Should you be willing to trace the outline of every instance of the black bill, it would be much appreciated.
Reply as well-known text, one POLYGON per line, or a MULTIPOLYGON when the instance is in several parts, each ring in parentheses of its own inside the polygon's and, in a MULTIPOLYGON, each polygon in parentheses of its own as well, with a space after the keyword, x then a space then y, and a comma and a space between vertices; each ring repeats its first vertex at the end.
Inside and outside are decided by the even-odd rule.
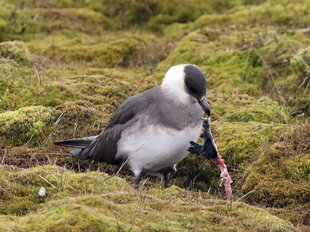
POLYGON ((210 108, 208 103, 205 97, 201 100, 199 101, 198 102, 206 114, 208 118, 209 117, 211 112, 210 113, 210 108))

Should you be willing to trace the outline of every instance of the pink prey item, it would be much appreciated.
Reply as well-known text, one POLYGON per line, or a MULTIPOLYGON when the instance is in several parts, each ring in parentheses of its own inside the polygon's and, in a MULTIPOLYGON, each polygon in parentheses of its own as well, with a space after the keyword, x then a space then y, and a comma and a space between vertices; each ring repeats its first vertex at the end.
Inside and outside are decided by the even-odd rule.
MULTIPOLYGON (((221 156, 219 154, 218 149, 212 136, 213 142, 216 149, 217 153, 218 154, 216 158, 210 158, 211 161, 219 167, 221 172, 220 176, 222 179, 220 185, 221 187, 223 182, 224 182, 225 191, 227 200, 229 201, 232 200, 232 194, 231 183, 233 182, 230 176, 225 163, 221 156)), ((209 125, 211 125, 211 121, 209 116, 206 120, 208 121, 209 125)), ((210 134, 212 135, 211 130, 209 129, 210 134)))
POLYGON ((224 162, 224 161, 220 155, 217 156, 219 157, 214 158, 210 158, 210 160, 220 168, 221 172, 220 177, 221 175, 221 179, 222 178, 220 186, 222 185, 222 182, 224 182, 225 191, 226 195, 228 201, 232 200, 232 194, 231 183, 233 182, 229 174, 226 166, 224 162))

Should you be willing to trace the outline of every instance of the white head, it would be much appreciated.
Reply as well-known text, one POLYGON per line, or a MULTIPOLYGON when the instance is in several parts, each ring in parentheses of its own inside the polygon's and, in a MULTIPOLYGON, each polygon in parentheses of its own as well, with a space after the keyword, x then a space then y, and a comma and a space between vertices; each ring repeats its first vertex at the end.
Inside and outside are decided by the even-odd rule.
POLYGON ((203 73, 197 66, 189 64, 180 64, 182 65, 173 66, 169 69, 164 78, 161 85, 162 90, 165 95, 173 99, 181 104, 194 104, 198 102, 206 113, 208 115, 210 115, 210 109, 205 97, 206 91, 206 80, 203 73))

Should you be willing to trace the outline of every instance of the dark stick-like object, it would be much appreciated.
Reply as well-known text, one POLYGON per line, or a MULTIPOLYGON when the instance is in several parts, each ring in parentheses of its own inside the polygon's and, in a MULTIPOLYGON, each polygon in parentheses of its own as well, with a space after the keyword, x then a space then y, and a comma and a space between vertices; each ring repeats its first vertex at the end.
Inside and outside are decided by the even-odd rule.
POLYGON ((227 168, 222 158, 219 154, 218 150, 213 138, 210 128, 211 123, 210 118, 202 118, 203 120, 203 132, 201 136, 204 140, 203 145, 200 145, 192 141, 190 141, 191 146, 189 147, 188 151, 195 154, 199 155, 203 155, 205 158, 209 159, 220 168, 221 172, 221 176, 222 180, 220 186, 222 185, 222 182, 224 182, 225 191, 227 198, 227 200, 232 200, 232 192, 231 185, 232 181, 230 176, 227 170, 227 168))

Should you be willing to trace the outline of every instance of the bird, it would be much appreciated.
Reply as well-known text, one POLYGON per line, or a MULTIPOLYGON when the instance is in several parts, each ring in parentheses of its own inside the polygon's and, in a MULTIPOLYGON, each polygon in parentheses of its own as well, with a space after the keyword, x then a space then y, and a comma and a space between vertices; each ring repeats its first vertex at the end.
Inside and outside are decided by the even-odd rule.
MULTIPOLYGON (((209 118, 210 114, 210 108, 206 98, 206 79, 203 73, 196 65, 190 64, 180 64, 169 68, 160 85, 152 88, 142 93, 130 97, 122 103, 110 119, 106 127, 99 135, 56 142, 53 144, 63 146, 76 147, 69 153, 83 159, 91 159, 98 162, 103 162, 116 165, 123 165, 135 175, 135 187, 139 189, 141 178, 146 175, 152 175, 164 177, 164 183, 166 188, 170 187, 170 174, 176 172, 176 165, 188 155, 191 141, 197 141, 201 131, 203 120, 201 120, 204 112, 209 118)), ((209 154, 214 157, 217 154, 209 154)), ((214 149, 210 152, 216 152, 214 149)))

